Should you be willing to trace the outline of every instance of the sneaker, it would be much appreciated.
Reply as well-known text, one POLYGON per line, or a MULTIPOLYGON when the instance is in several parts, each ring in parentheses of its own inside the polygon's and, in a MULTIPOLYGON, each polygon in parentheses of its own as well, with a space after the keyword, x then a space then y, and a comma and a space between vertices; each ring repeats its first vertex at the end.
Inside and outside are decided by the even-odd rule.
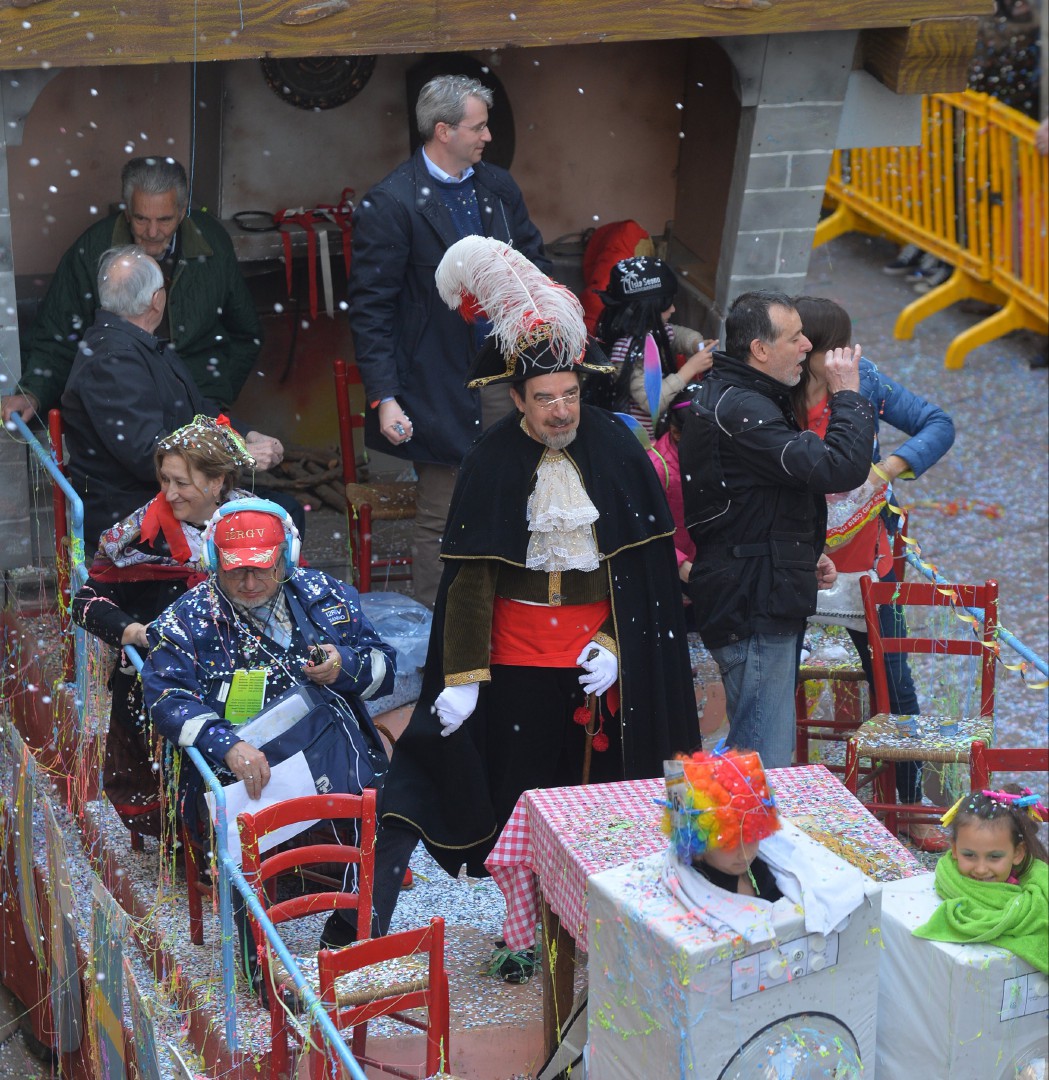
POLYGON ((913 290, 921 295, 927 293, 946 282, 953 272, 953 268, 948 264, 940 262, 937 266, 920 279, 912 283, 913 290))
POLYGON ((495 949, 485 970, 486 974, 492 977, 500 977, 506 982, 514 984, 527 983, 535 972, 536 962, 534 950, 515 952, 504 945, 495 949))
POLYGON ((924 253, 920 248, 913 244, 908 244, 902 247, 894 259, 882 268, 884 273, 891 276, 897 276, 916 269, 924 253))
POLYGON ((940 260, 935 256, 931 254, 923 252, 915 268, 906 274, 905 279, 907 282, 913 284, 921 280, 941 265, 940 260))

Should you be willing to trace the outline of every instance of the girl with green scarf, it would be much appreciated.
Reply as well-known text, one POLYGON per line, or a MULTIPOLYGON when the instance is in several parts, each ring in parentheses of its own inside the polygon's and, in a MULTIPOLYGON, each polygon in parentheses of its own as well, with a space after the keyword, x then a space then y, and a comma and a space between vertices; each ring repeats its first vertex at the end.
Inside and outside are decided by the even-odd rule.
POLYGON ((1029 789, 1007 784, 1002 791, 987 790, 964 796, 942 821, 951 827, 952 847, 938 862, 935 874, 936 889, 943 902, 926 924, 913 931, 920 938, 959 943, 980 942, 1006 948, 1045 974, 1049 972, 1049 869, 1046 850, 1037 833, 1037 822, 1046 816, 1046 808, 1029 789))

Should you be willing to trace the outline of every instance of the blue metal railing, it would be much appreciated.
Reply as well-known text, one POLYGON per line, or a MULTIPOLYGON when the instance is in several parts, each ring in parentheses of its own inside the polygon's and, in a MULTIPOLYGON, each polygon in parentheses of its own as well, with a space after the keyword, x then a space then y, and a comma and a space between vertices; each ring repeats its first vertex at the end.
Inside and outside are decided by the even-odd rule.
MULTIPOLYGON (((185 751, 193 762, 215 797, 215 818, 216 858, 219 865, 219 908, 223 983, 227 1042, 232 1053, 237 1051, 236 1010, 234 979, 235 964, 234 945, 236 939, 232 909, 230 883, 236 887, 251 914, 260 924, 272 948, 290 974, 297 990, 306 1004, 312 1020, 322 1032, 353 1080, 367 1080, 345 1043, 259 902, 257 896, 230 855, 228 849, 228 823, 224 788, 196 747, 185 747, 185 751)), ((125 646, 123 651, 140 672, 143 662, 135 646, 125 646)))
MULTIPOLYGON (((365 1075, 259 902, 257 896, 229 854, 226 801, 223 787, 196 747, 187 747, 186 752, 216 799, 216 856, 219 867, 218 881, 225 1038, 231 1055, 238 1052, 234 946, 236 941, 231 896, 231 884, 239 891, 249 912, 257 920, 274 952, 284 965, 307 1008, 312 1021, 353 1080, 366 1080, 365 1075)), ((29 447, 68 500, 71 538, 70 572, 74 590, 87 581, 87 571, 84 561, 83 502, 61 471, 54 451, 48 451, 31 432, 19 415, 14 414, 11 419, 29 447)), ((82 731, 87 699, 87 663, 86 632, 74 623, 78 721, 82 731)), ((141 671, 143 661, 137 649, 126 645, 124 651, 137 670, 141 671)))
MULTIPOLYGON (((71 591, 75 591, 87 581, 87 572, 84 560, 84 515, 82 501, 63 474, 53 449, 47 450, 31 432, 19 414, 13 413, 11 419, 15 427, 26 441, 28 446, 66 497, 69 508, 68 526, 71 536, 70 563, 71 591)), ((76 658, 76 699, 79 712, 78 720, 83 726, 83 704, 87 699, 87 674, 86 663, 81 663, 81 658, 86 656, 86 631, 74 623, 74 650, 76 658)))
MULTIPOLYGON (((1049 677, 1049 662, 1041 658, 1007 629, 999 625, 996 629, 996 636, 998 641, 1007 645, 1020 656, 1043 674, 1049 677)), ((906 561, 923 575, 935 583, 946 586, 953 586, 954 583, 945 578, 934 569, 923 563, 919 556, 911 551, 906 551, 906 561)), ((984 615, 982 609, 977 609, 962 605, 957 605, 982 622, 984 615)))

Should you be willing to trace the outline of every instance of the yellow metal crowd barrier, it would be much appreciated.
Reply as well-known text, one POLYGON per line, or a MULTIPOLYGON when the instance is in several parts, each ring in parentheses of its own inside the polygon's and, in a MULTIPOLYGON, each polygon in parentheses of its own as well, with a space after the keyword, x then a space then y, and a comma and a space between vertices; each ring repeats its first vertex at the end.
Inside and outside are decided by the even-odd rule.
POLYGON ((816 229, 814 247, 852 230, 888 236, 902 243, 912 243, 955 267, 949 279, 903 309, 895 323, 895 337, 909 341, 919 321, 962 299, 975 299, 995 305, 999 310, 955 338, 946 352, 945 367, 961 368, 969 351, 1019 328, 1049 333, 1049 292, 1047 288, 1047 197, 1049 193, 1048 160, 1035 149, 1035 122, 984 94, 968 92, 925 97, 923 102, 922 137, 919 146, 844 150, 834 153, 826 193, 836 208, 816 229))

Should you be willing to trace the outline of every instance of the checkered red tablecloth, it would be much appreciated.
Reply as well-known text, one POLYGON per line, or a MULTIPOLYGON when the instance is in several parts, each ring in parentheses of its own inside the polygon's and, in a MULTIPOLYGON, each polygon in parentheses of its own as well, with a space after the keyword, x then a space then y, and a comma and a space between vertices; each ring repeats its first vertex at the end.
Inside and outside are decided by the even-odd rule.
MULTIPOLYGON (((583 952, 587 949, 586 882, 590 875, 666 849, 667 840, 661 830, 661 808, 653 801, 666 793, 662 779, 525 791, 485 865, 506 897, 505 943, 518 951, 533 947, 538 916, 537 881, 549 905, 583 952)), ((891 880, 924 872, 920 864, 822 765, 768 771, 768 778, 782 812, 816 838, 879 880, 891 880)))

